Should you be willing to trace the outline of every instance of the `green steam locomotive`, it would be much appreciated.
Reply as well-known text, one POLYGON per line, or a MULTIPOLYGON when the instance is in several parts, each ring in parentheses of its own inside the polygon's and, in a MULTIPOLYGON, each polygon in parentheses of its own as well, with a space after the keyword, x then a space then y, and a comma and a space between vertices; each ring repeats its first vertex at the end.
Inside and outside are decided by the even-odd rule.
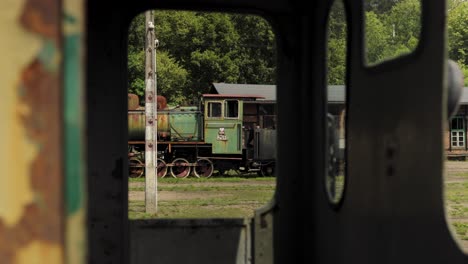
MULTIPOLYGON (((169 174, 173 177, 184 178, 192 175, 196 177, 209 177, 216 173, 221 175, 230 170, 242 173, 250 173, 255 172, 263 176, 274 176, 276 156, 276 118, 274 106, 266 104, 260 100, 262 96, 234 94, 203 94, 197 106, 188 106, 168 107, 163 97, 158 97, 158 102, 157 119, 157 177, 164 177, 169 174)), ((138 96, 129 93, 128 129, 129 171, 130 177, 140 177, 144 175, 145 147, 145 109, 138 104, 138 96)))

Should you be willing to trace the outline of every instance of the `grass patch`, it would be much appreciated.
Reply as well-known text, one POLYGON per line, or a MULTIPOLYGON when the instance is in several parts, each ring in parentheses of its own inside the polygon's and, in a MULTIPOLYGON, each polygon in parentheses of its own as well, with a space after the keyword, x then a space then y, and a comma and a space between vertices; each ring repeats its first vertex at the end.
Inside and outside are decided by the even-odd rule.
MULTIPOLYGON (((275 182, 276 177, 256 177, 252 176, 238 177, 231 176, 227 177, 219 177, 213 176, 209 178, 197 178, 192 176, 185 178, 174 178, 169 175, 163 178, 158 178, 158 182, 175 184, 178 183, 195 183, 218 182, 246 182, 254 180, 255 181, 275 182)), ((145 182, 145 177, 139 178, 129 178, 129 182, 145 182)))
POLYGON ((468 181, 468 172, 456 172, 458 173, 453 173, 454 176, 458 178, 467 179, 468 181))
MULTIPOLYGON (((213 192, 220 191, 251 190, 267 190, 272 191, 276 188, 271 185, 256 185, 254 186, 250 185, 228 186, 207 186, 185 185, 174 185, 172 186, 158 186, 158 191, 191 191, 189 192, 208 191, 213 192)), ((145 191, 145 187, 130 187, 128 191, 145 191)))
POLYGON ((467 172, 453 174, 458 178, 462 180, 461 181, 445 183, 445 203, 450 224, 455 231, 458 239, 463 240, 468 240, 468 222, 460 222, 460 219, 468 219, 468 172, 467 172))
MULTIPOLYGON (((229 218, 252 217, 255 209, 259 208, 269 202, 272 197, 272 191, 244 190, 245 191, 227 192, 223 192, 223 197, 216 197, 198 198, 186 200, 160 201, 158 204, 158 214, 146 214, 144 201, 130 201, 129 206, 129 219, 136 219, 161 218, 197 218, 218 217, 229 218)), ((207 194, 211 192, 204 192, 207 194)))
MULTIPOLYGON (((141 200, 129 200, 129 219, 169 218, 232 218, 253 217, 254 211, 268 203, 272 199, 275 188, 276 179, 271 177, 265 178, 250 178, 228 177, 226 178, 210 178, 206 179, 190 178, 183 179, 167 178, 160 179, 158 183, 158 190, 163 197, 164 192, 170 193, 170 198, 158 201, 158 214, 149 214, 145 213, 145 203, 141 200)), ((144 186, 130 187, 130 192, 141 192, 145 190, 144 186)), ((139 177, 136 179, 131 179, 130 182, 142 182, 139 177)))
POLYGON ((455 231, 460 239, 464 240, 468 240, 468 223, 464 222, 453 222, 452 225, 454 227, 455 231))
POLYGON ((460 204, 463 203, 468 203, 468 182, 459 182, 455 183, 446 183, 445 186, 445 197, 447 202, 452 203, 460 204))
POLYGON ((447 206, 449 217, 456 218, 468 218, 468 206, 453 204, 454 205, 448 204, 447 205, 447 206))

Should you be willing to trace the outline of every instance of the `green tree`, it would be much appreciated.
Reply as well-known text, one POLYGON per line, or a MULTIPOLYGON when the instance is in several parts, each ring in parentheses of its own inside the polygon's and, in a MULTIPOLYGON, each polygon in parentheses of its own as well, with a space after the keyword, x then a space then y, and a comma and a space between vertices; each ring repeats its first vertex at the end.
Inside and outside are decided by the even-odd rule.
MULTIPOLYGON (((164 92, 170 103, 180 103, 193 100, 203 93, 207 92, 213 82, 247 83, 260 84, 275 84, 276 50, 273 29, 262 17, 250 15, 176 11, 155 11, 155 32, 160 44, 157 52, 163 62, 158 58, 157 72, 159 92, 164 92), (163 73, 166 66, 170 69, 163 73)), ((129 29, 128 69, 129 73, 129 91, 140 95, 144 95, 144 52, 145 36, 144 13, 134 19, 129 29)))
POLYGON ((449 10, 448 19, 448 35, 449 57, 454 60, 464 65, 468 65, 468 2, 465 1, 460 3, 453 8, 449 10))
POLYGON ((239 36, 239 42, 236 47, 239 66, 239 77, 237 81, 240 83, 265 84, 276 84, 276 55, 275 35, 272 28, 265 19, 254 15, 245 15, 237 14, 232 17, 239 36))
POLYGON ((156 61, 157 77, 157 93, 161 95, 165 96, 169 104, 178 105, 182 104, 186 99, 184 94, 188 76, 188 72, 177 63, 173 57, 166 51, 157 51, 156 61))
POLYGON ((189 88, 191 99, 198 98, 200 94, 208 92, 213 82, 237 82, 239 75, 239 66, 237 46, 239 42, 239 35, 234 26, 231 15, 215 13, 200 13, 197 15, 198 21, 193 29, 190 51, 190 56, 187 56, 190 60, 185 63, 185 67, 190 73, 189 83, 191 87, 189 88))
POLYGON ((379 18, 378 15, 371 11, 366 13, 365 25, 366 41, 366 45, 365 52, 368 64, 372 64, 383 61, 385 58, 391 36, 383 23, 379 18))
POLYGON ((391 10, 387 13, 382 15, 382 19, 387 29, 387 35, 391 36, 388 47, 385 51, 385 58, 394 58, 413 51, 416 47, 418 42, 421 30, 421 5, 420 0, 401 0, 391 8, 391 10))
POLYGON ((327 74, 328 84, 333 85, 340 85, 345 83, 346 63, 347 26, 344 6, 342 1, 335 1, 329 13, 328 26, 327 61, 327 74))
POLYGON ((461 69, 463 73, 464 77, 464 86, 467 87, 468 87, 468 66, 461 64, 461 69))
MULTIPOLYGON (((128 41, 128 69, 129 85, 128 89, 130 93, 134 93, 143 98, 145 91, 145 33, 145 16, 143 12, 133 20, 129 28, 128 41)), ((166 51, 163 49, 158 48, 156 59, 158 93, 164 95, 170 104, 178 104, 184 100, 184 89, 186 86, 188 75, 187 71, 179 65, 175 59, 166 51)))
POLYGON ((369 12, 373 12, 377 14, 380 14, 385 13, 392 9, 392 7, 400 0, 365 0, 364 3, 364 7, 365 11, 369 12))
POLYGON ((144 96, 145 90, 145 55, 144 51, 137 51, 133 52, 128 52, 128 76, 129 80, 128 89, 130 93, 134 93, 141 97, 144 96))
POLYGON ((128 30, 128 78, 129 78, 128 89, 130 93, 134 93, 140 96, 144 96, 145 86, 145 55, 144 51, 145 39, 145 19, 144 14, 139 14, 132 22, 128 30))

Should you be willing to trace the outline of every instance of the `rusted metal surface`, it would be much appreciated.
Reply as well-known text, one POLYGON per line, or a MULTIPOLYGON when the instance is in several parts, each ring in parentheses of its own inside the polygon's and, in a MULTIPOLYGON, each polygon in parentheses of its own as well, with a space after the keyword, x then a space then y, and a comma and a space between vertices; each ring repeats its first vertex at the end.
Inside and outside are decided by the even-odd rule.
POLYGON ((7 0, 0 3, 0 15, 4 20, 0 27, 3 36, 8 35, 0 45, 0 50, 6 51, 0 63, 2 74, 0 96, 2 103, 1 111, 2 129, 7 136, 0 140, 0 144, 10 151, 0 153, 1 176, 0 185, 0 263, 62 263, 64 259, 64 219, 62 159, 61 107, 60 57, 61 59, 60 22, 60 0, 48 0, 44 1, 34 0, 25 1, 7 0))
POLYGON ((129 140, 143 140, 144 142, 145 136, 145 129, 146 125, 145 118, 145 112, 143 111, 129 111, 128 114, 128 134, 129 140))
MULTIPOLYGON (((157 113, 157 131, 159 141, 182 141, 186 142, 193 141, 200 141, 202 138, 202 118, 201 114, 196 107, 189 108, 185 107, 185 108, 170 110, 162 110, 157 113)), ((144 110, 130 110, 128 113, 128 130, 129 140, 133 141, 138 140, 144 140, 146 131, 146 119, 144 110)))
POLYGON ((128 110, 136 110, 139 106, 139 97, 135 94, 128 94, 128 110))
POLYGON ((59 45, 61 36, 60 33, 60 24, 61 20, 60 11, 60 0, 28 0, 24 6, 23 11, 21 15, 20 20, 25 29, 32 32, 36 33, 50 40, 54 41, 56 45, 59 45))
POLYGON ((167 107, 167 100, 164 96, 158 95, 157 96, 157 110, 159 110, 166 109, 167 107))

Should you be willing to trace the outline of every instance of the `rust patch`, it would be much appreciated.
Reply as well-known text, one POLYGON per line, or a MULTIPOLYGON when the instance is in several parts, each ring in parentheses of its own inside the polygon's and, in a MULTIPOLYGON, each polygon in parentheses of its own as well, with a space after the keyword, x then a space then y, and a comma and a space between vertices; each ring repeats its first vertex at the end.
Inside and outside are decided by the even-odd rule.
POLYGON ((31 184, 35 195, 35 201, 24 208, 24 212, 18 224, 6 229, 0 218, 0 256, 10 259, 19 248, 34 240, 41 240, 63 245, 63 204, 62 179, 61 174, 60 135, 59 81, 57 76, 46 71, 39 61, 35 59, 22 74, 22 90, 21 102, 27 105, 33 110, 29 113, 19 113, 19 117, 26 129, 29 138, 39 146, 39 152, 30 169, 31 184))
MULTIPOLYGON (((27 105, 32 111, 26 112, 18 112, 18 118, 27 132, 28 137, 40 150, 28 171, 35 200, 26 206, 20 219, 16 225, 7 228, 0 218, 0 258, 2 263, 12 263, 15 259, 15 255, 18 250, 35 240, 46 241, 60 246, 64 244, 64 228, 63 179, 62 175, 61 130, 62 121, 60 91, 60 72, 49 72, 41 63, 37 56, 21 73, 21 80, 18 89, 18 94, 21 104, 27 105)), ((54 41, 57 50, 60 51, 60 0, 28 0, 25 5, 20 20, 23 26, 28 30, 54 41)))
MULTIPOLYGON (((40 147, 39 154, 32 164, 31 171, 31 179, 32 187, 36 195, 35 205, 38 210, 35 223, 39 223, 41 226, 38 231, 39 238, 54 242, 60 242, 62 232, 61 221, 63 204, 61 168, 62 161, 60 153, 60 123, 61 117, 60 113, 59 82, 58 76, 47 72, 39 61, 35 60, 31 64, 24 72, 23 77, 23 88, 25 92, 22 101, 33 109, 29 116, 22 116, 23 123, 30 136, 40 147)), ((31 215, 33 211, 27 211, 31 215)))
POLYGON ((60 39, 59 28, 60 22, 59 1, 55 0, 28 0, 25 5, 23 9, 20 21, 25 28, 33 32, 50 39, 54 40, 56 44, 60 44, 60 39))
POLYGON ((167 101, 165 97, 160 95, 157 95, 157 110, 159 110, 166 109, 167 107, 167 101))

